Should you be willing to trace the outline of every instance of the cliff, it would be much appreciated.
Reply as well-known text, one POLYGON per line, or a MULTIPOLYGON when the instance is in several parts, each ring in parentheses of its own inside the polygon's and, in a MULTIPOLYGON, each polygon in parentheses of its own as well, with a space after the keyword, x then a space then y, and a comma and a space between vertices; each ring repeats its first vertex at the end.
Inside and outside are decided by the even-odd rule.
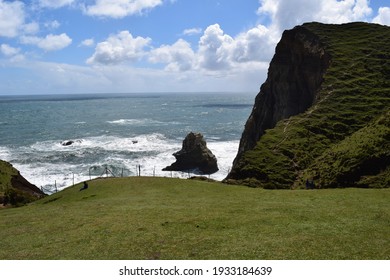
POLYGON ((389 187, 389 125, 388 120, 390 104, 390 49, 390 28, 374 24, 354 23, 339 25, 329 25, 317 23, 308 23, 284 32, 269 67, 267 79, 260 89, 242 135, 238 152, 233 164, 233 168, 225 181, 267 188, 293 188, 305 186, 305 180, 314 180, 317 186, 326 187, 389 187))
POLYGON ((21 175, 19 171, 14 168, 10 163, 0 160, 0 205, 18 205, 27 203, 35 200, 46 195, 40 189, 34 185, 30 183, 21 175))

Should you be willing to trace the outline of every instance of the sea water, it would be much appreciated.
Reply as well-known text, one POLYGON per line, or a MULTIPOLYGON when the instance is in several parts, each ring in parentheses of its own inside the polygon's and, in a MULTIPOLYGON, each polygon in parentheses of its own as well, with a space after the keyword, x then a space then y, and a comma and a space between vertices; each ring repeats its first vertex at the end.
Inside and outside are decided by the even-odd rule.
POLYGON ((162 93, 160 94, 88 94, 27 96, 0 96, 0 158, 13 164, 28 181, 50 192, 55 188, 59 190, 79 182, 102 176, 138 176, 140 171, 142 176, 158 176, 186 178, 193 175, 191 171, 185 172, 167 172, 161 170, 175 161, 173 153, 181 149, 182 141, 189 132, 199 132, 203 134, 209 148, 217 158, 219 171, 209 176, 213 179, 221 180, 228 174, 237 153, 240 138, 254 102, 254 93, 162 93))

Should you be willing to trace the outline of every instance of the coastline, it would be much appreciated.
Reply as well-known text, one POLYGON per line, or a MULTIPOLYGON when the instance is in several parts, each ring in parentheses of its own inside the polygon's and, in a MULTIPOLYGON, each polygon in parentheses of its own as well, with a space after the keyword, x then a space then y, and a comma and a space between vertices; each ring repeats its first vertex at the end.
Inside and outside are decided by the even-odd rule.
POLYGON ((60 190, 82 181, 101 176, 106 166, 117 176, 137 176, 137 166, 141 165, 142 175, 168 177, 187 178, 197 174, 185 172, 163 172, 162 169, 175 161, 172 154, 180 149, 185 135, 191 131, 204 133, 208 147, 217 156, 219 171, 209 176, 212 180, 223 180, 231 168, 233 160, 236 155, 243 126, 253 104, 253 94, 244 93, 230 94, 213 93, 193 94, 173 94, 139 94, 129 95, 115 94, 111 96, 94 95, 20 96, 13 97, 13 101, 0 101, 0 120, 4 129, 0 132, 0 158, 11 163, 32 183, 43 188, 60 190), (60 144, 68 141, 73 144, 67 146, 60 144))

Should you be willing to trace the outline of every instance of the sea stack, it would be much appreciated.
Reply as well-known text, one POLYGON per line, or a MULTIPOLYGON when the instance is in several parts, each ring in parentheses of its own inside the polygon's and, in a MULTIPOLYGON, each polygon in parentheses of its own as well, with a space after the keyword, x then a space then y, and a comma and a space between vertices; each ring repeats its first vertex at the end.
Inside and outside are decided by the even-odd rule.
POLYGON ((182 148, 181 150, 173 154, 176 158, 176 162, 164 168, 163 171, 183 171, 196 170, 203 174, 211 174, 217 172, 218 170, 217 160, 215 156, 207 147, 206 142, 202 134, 198 133, 190 132, 183 141, 182 148))

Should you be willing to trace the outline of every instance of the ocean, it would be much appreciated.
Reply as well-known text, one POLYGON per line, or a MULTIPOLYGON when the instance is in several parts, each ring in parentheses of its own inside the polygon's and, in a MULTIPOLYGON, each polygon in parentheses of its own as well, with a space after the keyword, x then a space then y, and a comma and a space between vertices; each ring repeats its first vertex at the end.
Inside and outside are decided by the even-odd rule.
POLYGON ((219 181, 227 176, 237 152, 240 138, 254 102, 255 93, 155 93, 153 94, 89 94, 22 96, 0 96, 0 159, 10 162, 28 181, 42 188, 48 193, 63 189, 76 183, 102 176, 137 176, 141 170, 141 176, 158 176, 186 178, 195 174, 188 172, 167 172, 161 170, 175 161, 173 153, 181 149, 182 141, 189 132, 199 132, 203 134, 209 148, 217 158, 219 171, 208 177, 219 181), (67 141, 72 145, 64 145, 67 141))

